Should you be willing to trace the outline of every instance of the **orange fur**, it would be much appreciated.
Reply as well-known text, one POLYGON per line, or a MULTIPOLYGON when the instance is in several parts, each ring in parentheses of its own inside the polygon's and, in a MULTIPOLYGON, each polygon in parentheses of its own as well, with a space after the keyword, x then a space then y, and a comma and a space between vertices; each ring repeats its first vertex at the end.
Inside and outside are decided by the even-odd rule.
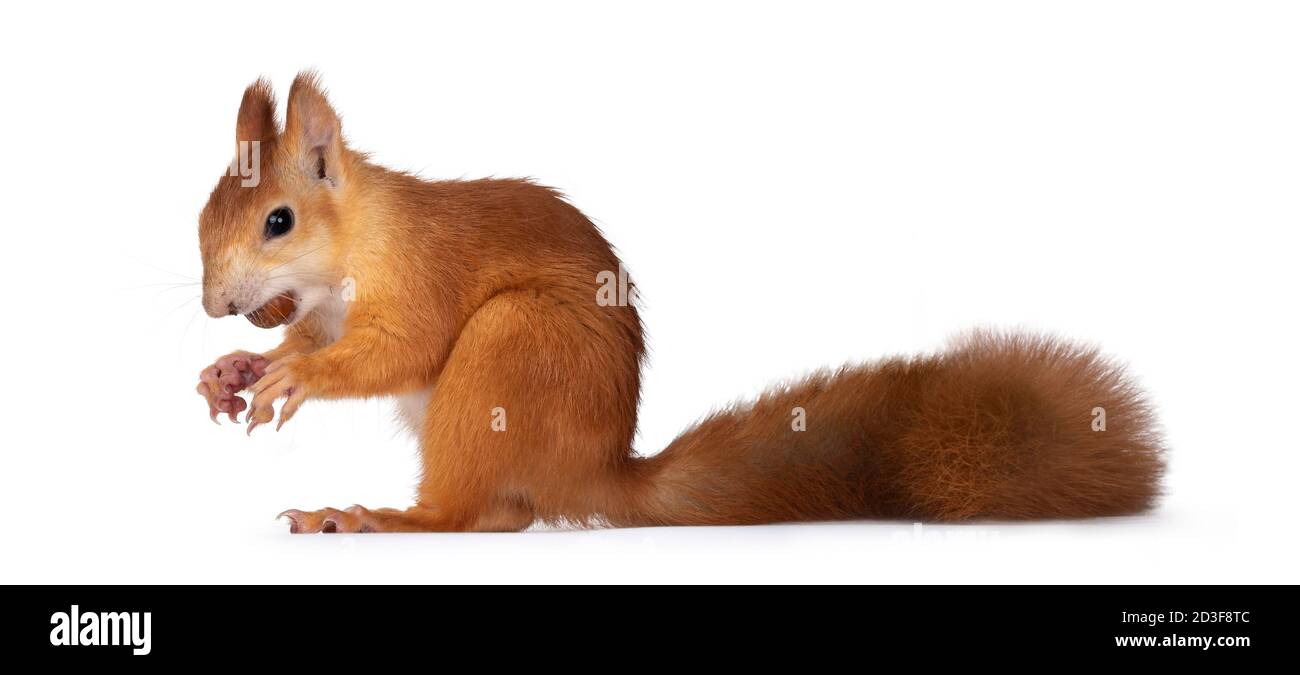
POLYGON ((272 299, 287 293, 297 298, 283 344, 263 356, 236 352, 203 371, 199 387, 213 414, 247 412, 252 425, 273 420, 272 402, 282 397, 281 424, 309 399, 399 395, 420 441, 423 470, 415 506, 406 509, 287 511, 293 531, 520 530, 535 522, 627 525, 756 523, 874 517, 932 519, 1089 517, 1139 512, 1153 504, 1162 470, 1161 445, 1149 408, 1119 367, 1086 349, 1045 338, 977 332, 940 355, 885 361, 818 374, 702 420, 655 457, 643 458, 632 453, 644 343, 636 307, 597 303, 597 274, 619 270, 619 261, 595 226, 556 192, 521 180, 427 181, 376 166, 345 145, 339 121, 313 75, 303 74, 293 82, 284 131, 276 123, 270 88, 261 80, 246 91, 237 123, 237 140, 262 142, 261 184, 247 188, 232 176, 221 178, 200 218, 205 307, 212 316, 276 311, 272 299), (283 205, 294 209, 298 225, 285 236, 270 239, 262 230, 267 214, 283 205), (1105 408, 1108 430, 1092 431, 1092 410, 1105 408), (792 409, 806 410, 806 430, 792 429, 792 409), (255 394, 249 404, 233 394, 246 387, 255 394))

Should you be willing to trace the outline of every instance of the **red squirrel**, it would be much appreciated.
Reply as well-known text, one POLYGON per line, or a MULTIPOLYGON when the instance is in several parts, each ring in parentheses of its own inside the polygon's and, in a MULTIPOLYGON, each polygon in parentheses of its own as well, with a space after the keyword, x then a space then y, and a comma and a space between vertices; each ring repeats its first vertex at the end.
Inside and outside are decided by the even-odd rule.
POLYGON ((221 176, 200 216, 204 308, 211 317, 243 315, 259 327, 285 326, 283 343, 262 355, 236 351, 201 372, 198 388, 213 418, 245 414, 249 429, 274 421, 280 398, 278 429, 308 400, 396 396, 401 415, 419 439, 422 468, 415 505, 405 509, 288 510, 290 532, 520 531, 538 522, 574 526, 717 525, 876 518, 934 521, 1071 518, 1132 514, 1149 509, 1159 495, 1164 451, 1151 406, 1120 366, 1090 349, 1048 337, 998 332, 969 333, 943 352, 824 371, 698 421, 657 455, 641 456, 632 451, 645 341, 635 302, 600 302, 600 280, 622 266, 596 226, 557 192, 525 180, 430 181, 378 166, 346 144, 339 120, 314 73, 301 73, 292 84, 282 130, 270 84, 260 79, 244 91, 235 136, 251 171, 221 176))

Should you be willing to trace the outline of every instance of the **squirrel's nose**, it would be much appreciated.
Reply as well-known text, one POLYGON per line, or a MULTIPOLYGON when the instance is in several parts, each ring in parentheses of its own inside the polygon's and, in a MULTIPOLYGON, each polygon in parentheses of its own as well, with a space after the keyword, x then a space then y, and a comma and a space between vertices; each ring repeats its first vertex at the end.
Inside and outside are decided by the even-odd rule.
POLYGON ((228 313, 230 315, 234 315, 238 314, 235 304, 236 303, 230 302, 227 307, 228 313))

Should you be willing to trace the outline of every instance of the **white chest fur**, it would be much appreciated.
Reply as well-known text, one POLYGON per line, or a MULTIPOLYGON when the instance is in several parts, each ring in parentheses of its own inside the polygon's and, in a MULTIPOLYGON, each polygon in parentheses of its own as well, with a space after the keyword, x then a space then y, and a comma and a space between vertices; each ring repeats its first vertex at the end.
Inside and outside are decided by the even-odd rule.
MULTIPOLYGON (((340 298, 338 294, 331 294, 331 296, 320 301, 315 309, 320 327, 328 343, 332 343, 340 339, 343 333, 349 303, 340 298)), ((431 387, 395 396, 399 416, 412 432, 419 435, 433 389, 431 387)))
POLYGON ((430 387, 396 396, 397 411, 401 419, 408 427, 412 433, 418 435, 421 431, 426 411, 434 389, 430 387))
POLYGON ((331 294, 331 296, 323 300, 315 309, 320 326, 328 343, 332 343, 336 341, 342 336, 349 303, 342 299, 336 294, 331 294))

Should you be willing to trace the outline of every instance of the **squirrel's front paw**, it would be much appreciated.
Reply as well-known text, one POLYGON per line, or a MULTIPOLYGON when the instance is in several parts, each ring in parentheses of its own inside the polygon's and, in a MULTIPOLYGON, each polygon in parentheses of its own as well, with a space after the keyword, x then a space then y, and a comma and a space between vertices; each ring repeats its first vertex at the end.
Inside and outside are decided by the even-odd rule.
POLYGON ((246 418, 249 423, 248 433, 261 424, 269 422, 275 418, 274 401, 280 398, 287 398, 281 409, 277 430, 292 417, 308 396, 308 391, 302 379, 299 366, 303 361, 302 355, 294 355, 272 362, 266 366, 264 375, 249 387, 254 396, 246 418))
POLYGON ((262 355, 243 351, 237 351, 220 358, 210 366, 200 372, 200 381, 196 389, 199 394, 205 398, 209 406, 211 418, 215 424, 220 413, 227 413, 231 421, 238 421, 237 414, 247 406, 244 400, 236 394, 260 379, 271 362, 262 355))

